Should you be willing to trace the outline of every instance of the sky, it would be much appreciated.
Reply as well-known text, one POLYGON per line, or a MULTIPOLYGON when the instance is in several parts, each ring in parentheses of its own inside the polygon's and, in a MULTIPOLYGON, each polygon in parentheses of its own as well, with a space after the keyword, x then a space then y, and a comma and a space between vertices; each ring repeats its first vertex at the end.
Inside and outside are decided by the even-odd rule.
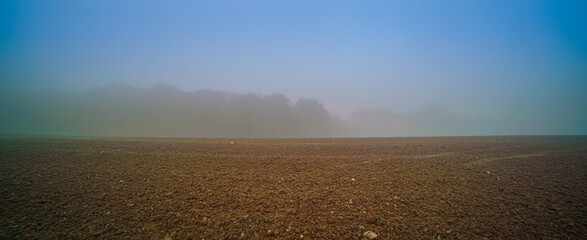
MULTIPOLYGON (((255 93, 266 97, 279 92, 296 104, 297 99, 317 99, 332 116, 351 122, 366 116, 378 117, 394 114, 405 120, 431 109, 442 109, 474 126, 473 122, 483 122, 483 131, 447 131, 438 134, 587 134, 587 26, 587 1, 464 1, 287 1, 141 1, 7 0, 0 3, 0 88, 39 91, 86 91, 93 88, 121 84, 147 89, 160 83, 168 84, 188 93, 203 89, 239 94, 255 93)), ((406 131, 401 135, 428 135, 406 131)))

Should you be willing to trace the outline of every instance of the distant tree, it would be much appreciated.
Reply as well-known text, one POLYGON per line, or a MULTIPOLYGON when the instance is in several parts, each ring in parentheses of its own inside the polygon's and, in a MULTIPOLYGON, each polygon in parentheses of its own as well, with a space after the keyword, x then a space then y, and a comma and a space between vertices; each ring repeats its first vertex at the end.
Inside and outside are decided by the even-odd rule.
POLYGON ((295 135, 300 136, 307 136, 314 137, 329 136, 333 134, 331 127, 332 120, 328 112, 325 110, 323 105, 314 99, 299 99, 296 103, 293 110, 293 119, 295 123, 295 135))

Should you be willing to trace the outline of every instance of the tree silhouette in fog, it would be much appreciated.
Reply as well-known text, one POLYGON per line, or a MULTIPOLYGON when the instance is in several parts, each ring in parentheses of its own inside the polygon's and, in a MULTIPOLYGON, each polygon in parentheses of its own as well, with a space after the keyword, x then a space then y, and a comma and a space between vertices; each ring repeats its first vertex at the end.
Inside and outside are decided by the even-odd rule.
POLYGON ((296 124, 294 128, 297 136, 309 136, 313 137, 322 136, 329 136, 333 134, 332 128, 334 120, 330 117, 329 113, 324 109, 323 105, 316 100, 312 99, 299 99, 293 108, 293 122, 296 124))
POLYGON ((98 87, 82 93, 69 93, 49 91, 23 92, 16 94, 7 93, 2 96, 2 110, 11 116, 0 121, 2 133, 100 135, 131 136, 223 137, 278 137, 331 136, 331 116, 317 100, 301 99, 294 105, 282 93, 265 96, 257 94, 238 94, 207 90, 187 92, 166 84, 159 84, 147 89, 133 87, 126 85, 113 85, 105 87, 98 87))

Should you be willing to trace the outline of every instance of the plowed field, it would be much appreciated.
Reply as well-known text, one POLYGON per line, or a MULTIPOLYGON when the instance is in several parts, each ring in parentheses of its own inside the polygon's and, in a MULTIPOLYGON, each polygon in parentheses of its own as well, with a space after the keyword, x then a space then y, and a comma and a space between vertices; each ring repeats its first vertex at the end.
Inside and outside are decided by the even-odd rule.
POLYGON ((340 139, 182 139, 117 138, 71 139, 0 138, 0 239, 360 239, 366 231, 373 231, 381 239, 587 239, 587 136, 545 137, 530 137, 463 137, 340 139))

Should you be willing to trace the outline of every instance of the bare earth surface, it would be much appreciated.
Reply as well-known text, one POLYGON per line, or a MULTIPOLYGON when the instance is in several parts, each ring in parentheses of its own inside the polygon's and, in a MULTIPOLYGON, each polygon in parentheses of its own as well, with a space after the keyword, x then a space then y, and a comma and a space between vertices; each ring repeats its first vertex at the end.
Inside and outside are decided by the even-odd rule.
POLYGON ((367 231, 373 231, 381 239, 587 239, 587 136, 543 137, 461 137, 427 138, 329 139, 127 139, 123 138, 67 139, 0 138, 0 239, 359 239, 367 231))

